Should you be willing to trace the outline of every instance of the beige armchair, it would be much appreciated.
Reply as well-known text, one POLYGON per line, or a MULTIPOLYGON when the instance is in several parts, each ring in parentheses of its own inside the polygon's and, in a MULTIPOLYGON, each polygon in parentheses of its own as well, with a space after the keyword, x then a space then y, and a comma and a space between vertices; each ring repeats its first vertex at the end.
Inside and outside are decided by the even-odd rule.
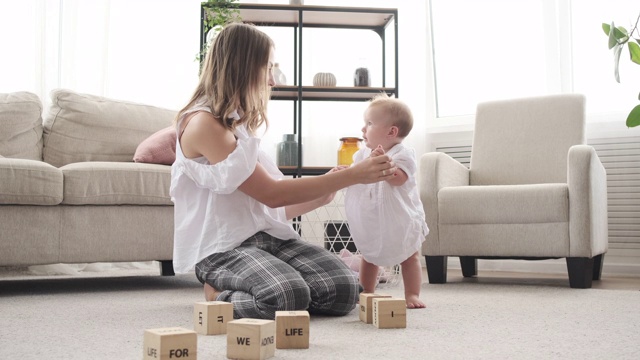
POLYGON ((534 260, 566 257, 570 287, 575 288, 590 288, 594 279, 599 281, 608 242, 606 173, 593 147, 585 145, 585 97, 577 94, 556 95, 486 102, 478 105, 473 139, 471 160, 469 169, 446 154, 439 152, 425 153, 420 160, 419 188, 430 232, 421 248, 427 264, 429 283, 446 283, 447 256, 459 256, 464 277, 477 276, 477 259, 513 259, 534 260))

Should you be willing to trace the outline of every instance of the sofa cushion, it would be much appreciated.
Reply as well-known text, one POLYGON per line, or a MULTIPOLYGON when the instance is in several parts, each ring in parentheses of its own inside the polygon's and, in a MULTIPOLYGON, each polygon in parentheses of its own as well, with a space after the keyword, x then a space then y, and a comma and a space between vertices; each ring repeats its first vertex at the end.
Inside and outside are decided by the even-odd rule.
POLYGON ((41 161, 25 159, 0 158, 0 204, 5 205, 11 204, 20 205, 56 205, 61 203, 63 196, 63 174, 59 169, 41 161))
POLYGON ((134 162, 150 163, 157 164, 172 165, 175 160, 176 154, 176 141, 177 136, 175 126, 171 126, 160 130, 141 142, 137 148, 133 158, 134 162))
POLYGON ((98 96, 77 93, 62 89, 58 89, 51 92, 52 105, 44 123, 44 148, 43 153, 44 161, 58 167, 72 163, 88 161, 102 161, 131 162, 137 146, 152 134, 171 124, 177 112, 172 110, 137 103, 121 101, 98 96))
POLYGON ((26 92, 16 92, 12 93, 0 94, 0 152, 4 157, 37 160, 42 160, 42 135, 43 131, 42 120, 42 104, 38 96, 32 93, 26 92))
POLYGON ((64 176, 64 197, 63 204, 74 205, 123 205, 127 204, 140 205, 173 205, 170 198, 169 192, 171 177, 171 166, 138 163, 106 162, 84 162, 70 164, 60 168, 64 176))

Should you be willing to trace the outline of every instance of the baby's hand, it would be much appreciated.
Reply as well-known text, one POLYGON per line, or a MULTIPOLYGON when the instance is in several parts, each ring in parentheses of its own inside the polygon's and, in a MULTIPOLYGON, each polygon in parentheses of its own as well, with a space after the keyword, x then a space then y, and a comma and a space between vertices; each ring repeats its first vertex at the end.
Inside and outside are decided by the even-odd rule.
POLYGON ((373 157, 382 155, 385 153, 384 150, 381 145, 379 145, 374 149, 373 149, 370 155, 370 157, 373 157))

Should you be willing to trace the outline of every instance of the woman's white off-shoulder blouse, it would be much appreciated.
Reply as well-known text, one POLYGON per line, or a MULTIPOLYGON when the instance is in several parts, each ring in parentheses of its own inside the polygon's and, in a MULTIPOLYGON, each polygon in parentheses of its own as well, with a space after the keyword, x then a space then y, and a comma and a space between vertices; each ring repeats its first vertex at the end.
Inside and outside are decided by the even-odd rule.
MULTIPOLYGON (((170 194, 174 205, 174 241, 173 264, 176 273, 184 273, 192 270, 197 262, 212 254, 232 250, 255 233, 263 231, 279 239, 299 239, 299 235, 286 218, 284 207, 270 208, 237 189, 253 172, 259 162, 273 178, 280 179, 284 176, 270 156, 260 150, 260 138, 250 136, 245 126, 238 126, 235 131, 237 142, 236 149, 224 160, 212 166, 204 157, 189 159, 182 154, 179 135, 176 146, 176 159, 172 166, 170 194)), ((190 110, 179 120, 177 128, 187 115, 197 111, 212 111, 207 106, 199 105, 190 110)))

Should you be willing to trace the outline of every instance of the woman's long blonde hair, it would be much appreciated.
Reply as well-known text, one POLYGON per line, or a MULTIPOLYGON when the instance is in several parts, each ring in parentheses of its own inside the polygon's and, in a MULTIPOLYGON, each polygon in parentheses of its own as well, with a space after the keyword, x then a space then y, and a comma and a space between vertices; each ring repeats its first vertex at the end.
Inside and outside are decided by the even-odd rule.
POLYGON ((269 57, 274 44, 270 37, 251 24, 233 23, 224 27, 214 40, 206 54, 198 84, 188 104, 177 113, 176 121, 189 109, 202 100, 210 107, 214 116, 220 119, 223 126, 232 131, 239 125, 245 124, 251 133, 255 134, 256 130, 263 124, 268 125, 268 120, 266 114, 267 104, 270 97, 270 88, 267 82, 267 76, 269 57), (242 110, 241 117, 238 121, 231 120, 231 114, 237 110, 242 110))

